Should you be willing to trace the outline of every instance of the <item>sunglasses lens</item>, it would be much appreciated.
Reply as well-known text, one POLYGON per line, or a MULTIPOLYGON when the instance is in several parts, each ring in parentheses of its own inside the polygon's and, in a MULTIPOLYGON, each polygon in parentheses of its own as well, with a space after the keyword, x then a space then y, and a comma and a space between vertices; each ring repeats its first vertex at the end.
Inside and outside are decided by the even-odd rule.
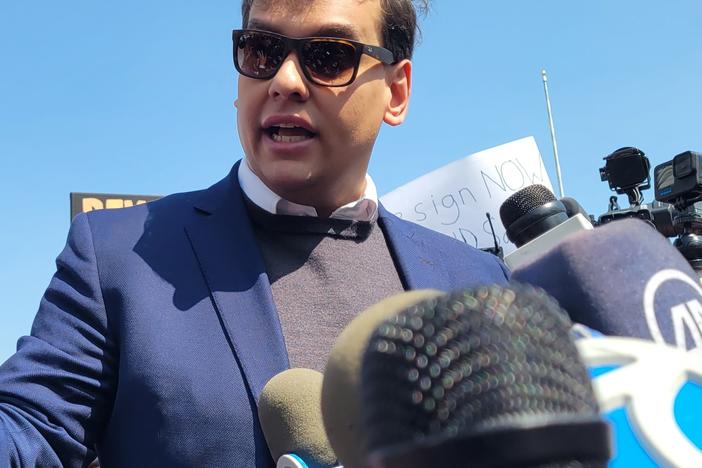
POLYGON ((354 46, 348 43, 321 39, 319 40, 312 40, 303 46, 303 65, 307 70, 311 78, 317 83, 322 85, 333 86, 344 85, 350 83, 353 77, 357 60, 356 50, 354 46))
POLYGON ((236 49, 236 59, 239 70, 242 74, 252 78, 265 79, 270 78, 275 74, 285 58, 286 54, 285 45, 280 38, 270 35, 252 32, 246 32, 239 35, 235 45, 236 49))

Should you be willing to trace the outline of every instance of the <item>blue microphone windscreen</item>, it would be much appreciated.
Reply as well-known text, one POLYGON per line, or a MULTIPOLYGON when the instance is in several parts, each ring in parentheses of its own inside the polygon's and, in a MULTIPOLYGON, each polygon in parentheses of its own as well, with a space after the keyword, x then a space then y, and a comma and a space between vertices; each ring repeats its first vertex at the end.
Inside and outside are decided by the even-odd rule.
POLYGON ((681 254, 660 234, 646 223, 631 218, 607 224, 594 230, 574 234, 536 260, 514 271, 512 279, 541 287, 554 297, 569 314, 571 319, 609 335, 637 337, 689 348, 702 345, 702 291, 698 277, 681 254))

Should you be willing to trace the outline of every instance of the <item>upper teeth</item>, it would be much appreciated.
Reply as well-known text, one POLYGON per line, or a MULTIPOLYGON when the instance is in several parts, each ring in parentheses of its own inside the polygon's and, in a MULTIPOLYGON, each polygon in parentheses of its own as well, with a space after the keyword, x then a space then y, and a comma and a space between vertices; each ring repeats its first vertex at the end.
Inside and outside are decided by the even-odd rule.
POLYGON ((295 128, 299 126, 289 123, 281 123, 283 124, 278 124, 278 127, 283 128, 295 128))

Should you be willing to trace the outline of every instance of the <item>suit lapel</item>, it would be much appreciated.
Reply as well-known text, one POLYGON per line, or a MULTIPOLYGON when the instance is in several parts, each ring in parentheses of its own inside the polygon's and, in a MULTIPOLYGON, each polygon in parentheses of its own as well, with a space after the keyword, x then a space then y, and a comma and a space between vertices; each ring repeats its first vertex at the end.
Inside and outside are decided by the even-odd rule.
POLYGON ((204 192, 196 205, 201 215, 196 222, 191 223, 186 229, 211 294, 215 309, 226 336, 256 401, 263 387, 272 376, 286 369, 289 365, 283 337, 264 264, 248 218, 237 176, 238 162, 227 178, 204 192))
POLYGON ((379 208, 379 223, 385 234, 387 243, 402 279, 406 290, 435 288, 440 284, 447 284, 446 271, 435 263, 436 256, 432 256, 430 247, 426 245, 414 236, 415 232, 414 224, 403 221, 388 212, 381 204, 379 208))

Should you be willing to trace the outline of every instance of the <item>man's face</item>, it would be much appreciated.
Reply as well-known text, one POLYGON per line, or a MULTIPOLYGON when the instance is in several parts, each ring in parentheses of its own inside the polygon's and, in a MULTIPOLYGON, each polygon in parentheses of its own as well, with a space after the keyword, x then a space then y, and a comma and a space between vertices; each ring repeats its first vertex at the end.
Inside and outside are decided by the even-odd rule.
MULTIPOLYGON (((313 84, 305 78, 296 52, 290 52, 273 79, 261 80, 240 76, 238 84, 238 130, 243 149, 252 170, 276 193, 292 201, 330 210, 358 198, 364 190, 365 176, 373 145, 383 121, 398 124, 388 113, 393 101, 392 81, 398 66, 387 66, 366 55, 362 56, 356 80, 348 86, 335 88, 313 84), (296 128, 282 128, 276 136, 271 133, 271 127, 306 127, 309 132, 296 128)), ((316 36, 344 37, 371 45, 380 45, 381 13, 379 0, 260 0, 253 3, 247 28, 271 31, 294 38, 316 36)))

